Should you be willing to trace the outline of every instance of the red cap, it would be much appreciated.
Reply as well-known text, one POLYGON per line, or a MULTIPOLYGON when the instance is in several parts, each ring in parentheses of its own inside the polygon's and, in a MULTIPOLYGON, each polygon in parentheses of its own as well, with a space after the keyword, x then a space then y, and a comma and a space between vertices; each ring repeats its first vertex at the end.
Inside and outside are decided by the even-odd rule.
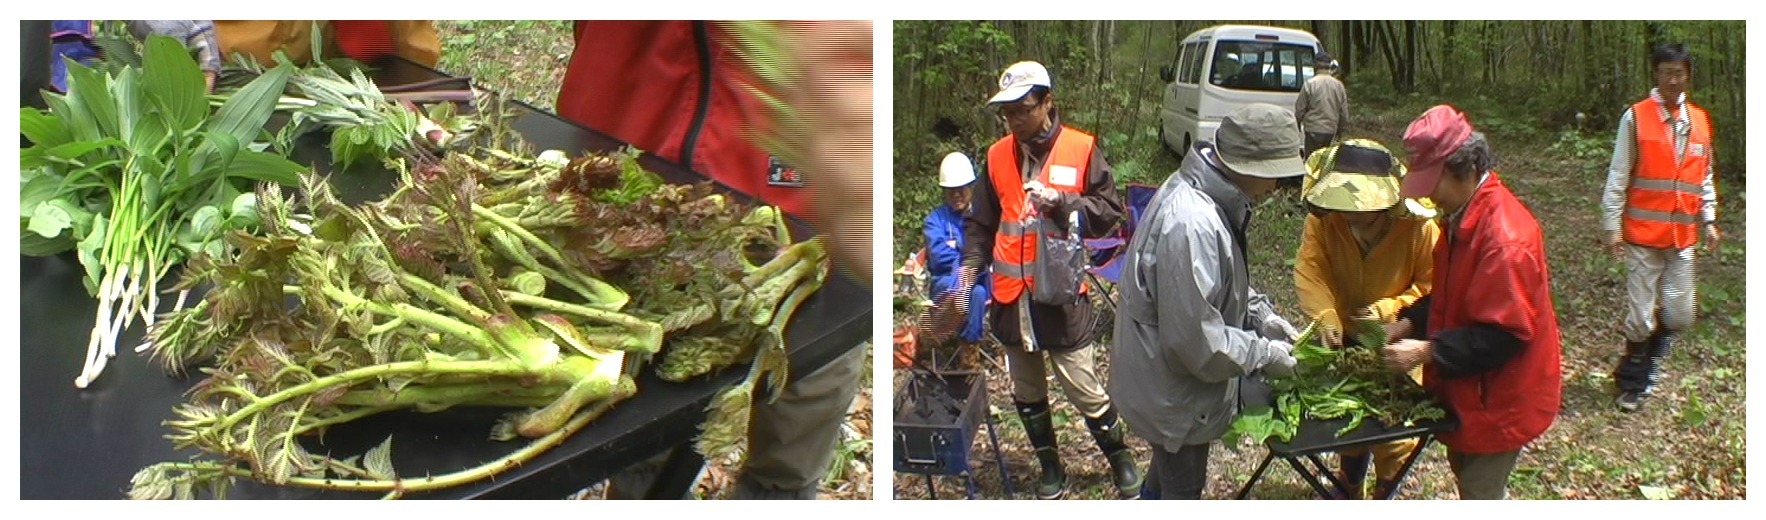
POLYGON ((1403 137, 1403 144, 1408 153, 1408 172, 1402 182, 1401 195, 1407 198, 1420 198, 1429 196, 1437 185, 1444 170, 1446 159, 1472 135, 1473 129, 1463 113, 1448 105, 1438 105, 1428 110, 1409 125, 1403 137))

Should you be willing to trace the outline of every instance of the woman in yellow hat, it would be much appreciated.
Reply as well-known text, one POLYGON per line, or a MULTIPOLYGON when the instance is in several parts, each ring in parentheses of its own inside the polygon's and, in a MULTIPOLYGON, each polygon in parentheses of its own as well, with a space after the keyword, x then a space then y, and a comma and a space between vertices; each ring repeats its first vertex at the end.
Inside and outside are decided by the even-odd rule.
MULTIPOLYGON (((1399 311, 1429 293, 1431 285, 1432 253, 1440 232, 1427 205, 1400 196, 1400 180, 1406 169, 1385 147, 1371 140, 1355 139, 1321 149, 1310 156, 1302 196, 1309 210, 1294 269, 1301 310, 1319 323, 1320 339, 1335 349, 1355 340, 1346 332, 1358 322, 1374 320, 1386 325, 1397 320, 1399 311)), ((1376 496, 1386 496, 1395 485, 1402 463, 1417 441, 1410 439, 1373 447, 1373 458, 1364 450, 1339 452, 1341 467, 1337 477, 1350 487, 1348 498, 1360 499, 1369 459, 1374 458, 1378 480, 1376 496)))

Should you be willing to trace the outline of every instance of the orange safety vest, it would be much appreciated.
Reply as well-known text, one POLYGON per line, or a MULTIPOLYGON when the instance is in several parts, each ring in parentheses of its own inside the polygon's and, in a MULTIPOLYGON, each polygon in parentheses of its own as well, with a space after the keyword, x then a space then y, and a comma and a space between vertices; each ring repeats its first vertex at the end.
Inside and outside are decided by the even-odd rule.
MULTIPOLYGON (((1017 159, 1017 143, 1013 136, 1008 135, 992 145, 988 152, 988 174, 1000 202, 1001 214, 993 248, 993 299, 1000 304, 1012 304, 1033 282, 1032 272, 1038 249, 1036 230, 1028 229, 1023 222, 1029 210, 1023 186, 1025 181, 1017 159)), ((1086 175, 1096 137, 1064 126, 1060 130, 1048 158, 1042 166, 1037 178, 1044 186, 1064 192, 1082 193, 1087 183, 1086 175)), ((1079 292, 1086 292, 1082 284, 1079 292)))
POLYGON ((1659 104, 1651 97, 1632 106, 1636 123, 1637 151, 1623 216, 1623 233, 1627 242, 1644 247, 1682 249, 1697 243, 1703 184, 1711 159, 1711 136, 1706 112, 1690 103, 1684 104, 1691 126, 1685 157, 1677 161, 1673 138, 1666 124, 1659 117, 1659 104))

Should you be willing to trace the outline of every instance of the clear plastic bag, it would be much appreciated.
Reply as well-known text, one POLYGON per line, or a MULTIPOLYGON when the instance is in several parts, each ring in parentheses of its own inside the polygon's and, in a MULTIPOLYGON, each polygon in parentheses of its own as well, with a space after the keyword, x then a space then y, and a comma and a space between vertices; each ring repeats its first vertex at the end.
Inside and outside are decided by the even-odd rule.
POLYGON ((1034 302, 1047 305, 1071 305, 1080 299, 1079 291, 1089 259, 1079 232, 1079 212, 1072 212, 1066 230, 1060 229, 1057 222, 1037 218, 1031 225, 1038 233, 1038 255, 1032 273, 1034 280, 1031 297, 1034 302))

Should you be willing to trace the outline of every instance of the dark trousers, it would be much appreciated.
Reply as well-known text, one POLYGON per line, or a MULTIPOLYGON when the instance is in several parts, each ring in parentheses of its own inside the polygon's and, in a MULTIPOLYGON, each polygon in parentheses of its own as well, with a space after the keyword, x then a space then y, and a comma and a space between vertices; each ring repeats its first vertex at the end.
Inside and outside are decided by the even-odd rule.
POLYGON ((1312 153, 1320 149, 1330 146, 1335 138, 1335 133, 1329 133, 1305 132, 1304 137, 1304 146, 1302 156, 1303 159, 1310 157, 1312 153))
POLYGON ((1143 489, 1142 497, 1146 499, 1177 500, 1199 500, 1207 481, 1207 468, 1211 444, 1184 445, 1178 452, 1171 452, 1158 445, 1153 446, 1151 460, 1143 489))

